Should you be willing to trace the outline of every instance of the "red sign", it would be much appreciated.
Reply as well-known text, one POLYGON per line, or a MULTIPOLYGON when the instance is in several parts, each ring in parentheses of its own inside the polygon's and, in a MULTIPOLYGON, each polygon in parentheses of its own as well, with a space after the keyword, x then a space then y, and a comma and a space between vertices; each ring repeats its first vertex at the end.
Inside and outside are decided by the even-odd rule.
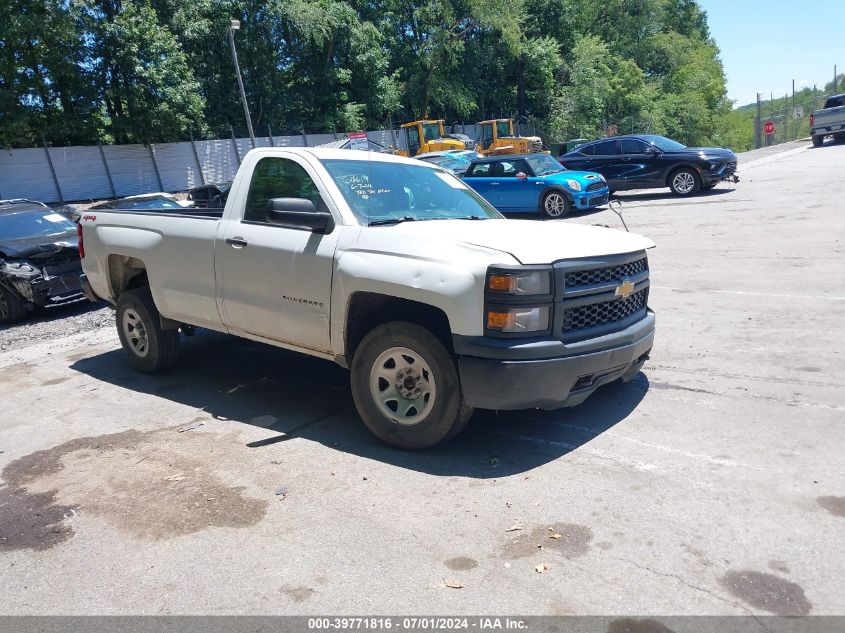
POLYGON ((773 121, 770 120, 765 122, 763 130, 766 135, 771 135, 775 133, 776 127, 773 121))

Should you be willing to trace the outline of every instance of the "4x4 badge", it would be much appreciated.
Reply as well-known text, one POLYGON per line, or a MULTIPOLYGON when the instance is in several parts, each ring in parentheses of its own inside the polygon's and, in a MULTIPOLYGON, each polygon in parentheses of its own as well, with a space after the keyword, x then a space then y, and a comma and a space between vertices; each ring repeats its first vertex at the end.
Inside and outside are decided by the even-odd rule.
POLYGON ((625 280, 622 284, 615 289, 615 295, 623 299, 626 299, 633 294, 635 289, 635 285, 629 280, 625 280))

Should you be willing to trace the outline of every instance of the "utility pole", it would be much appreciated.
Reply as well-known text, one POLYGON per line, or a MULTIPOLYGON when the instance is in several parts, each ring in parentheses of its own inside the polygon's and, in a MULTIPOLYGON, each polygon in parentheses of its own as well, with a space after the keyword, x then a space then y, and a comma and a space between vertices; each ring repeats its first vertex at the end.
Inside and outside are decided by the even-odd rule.
POLYGON ((234 31, 239 30, 241 25, 240 20, 231 20, 229 30, 228 30, 231 49, 235 70, 237 78, 247 126, 253 150, 256 146, 256 143, 246 97, 242 78, 239 66, 234 37, 234 31))
POLYGON ((838 84, 837 75, 837 67, 838 66, 834 65, 834 69, 833 86, 832 94, 835 94, 837 91, 837 82, 838 84))
POLYGON ((761 96, 759 92, 757 92, 757 102, 755 123, 754 140, 754 145, 755 149, 759 149, 761 146, 761 128, 762 124, 761 119, 761 96))
POLYGON ((795 140, 796 125, 795 120, 796 122, 795 115, 795 81, 793 78, 792 83, 792 139, 790 140, 795 140))

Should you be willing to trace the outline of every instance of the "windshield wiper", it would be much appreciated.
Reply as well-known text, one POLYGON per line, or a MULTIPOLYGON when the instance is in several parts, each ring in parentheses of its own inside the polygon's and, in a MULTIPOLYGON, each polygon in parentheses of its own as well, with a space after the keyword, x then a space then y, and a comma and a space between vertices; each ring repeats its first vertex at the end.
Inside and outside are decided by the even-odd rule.
POLYGON ((409 222, 418 220, 414 216, 407 215, 401 218, 390 218, 375 220, 368 222, 368 226, 375 226, 397 224, 405 222, 409 222))

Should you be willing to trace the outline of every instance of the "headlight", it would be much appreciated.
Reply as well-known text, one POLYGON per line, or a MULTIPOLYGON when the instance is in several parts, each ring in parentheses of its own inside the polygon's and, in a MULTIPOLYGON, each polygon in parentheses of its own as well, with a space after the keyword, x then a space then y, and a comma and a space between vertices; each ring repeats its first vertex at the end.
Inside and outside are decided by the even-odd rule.
POLYGON ((582 186, 579 182, 575 180, 570 179, 566 181, 567 185, 570 189, 574 191, 579 192, 582 190, 582 186))
POLYGON ((517 307, 502 309, 496 308, 487 310, 487 329, 506 333, 523 333, 545 331, 549 326, 549 306, 542 307, 517 307))
POLYGON ((485 289, 484 329, 488 336, 504 338, 534 337, 549 333, 553 311, 554 287, 552 275, 553 269, 549 266, 494 266, 487 270, 485 289))
POLYGON ((516 295, 547 295, 551 292, 550 272, 546 270, 536 270, 521 272, 494 272, 488 274, 487 283, 487 289, 492 293, 497 293, 516 295))

